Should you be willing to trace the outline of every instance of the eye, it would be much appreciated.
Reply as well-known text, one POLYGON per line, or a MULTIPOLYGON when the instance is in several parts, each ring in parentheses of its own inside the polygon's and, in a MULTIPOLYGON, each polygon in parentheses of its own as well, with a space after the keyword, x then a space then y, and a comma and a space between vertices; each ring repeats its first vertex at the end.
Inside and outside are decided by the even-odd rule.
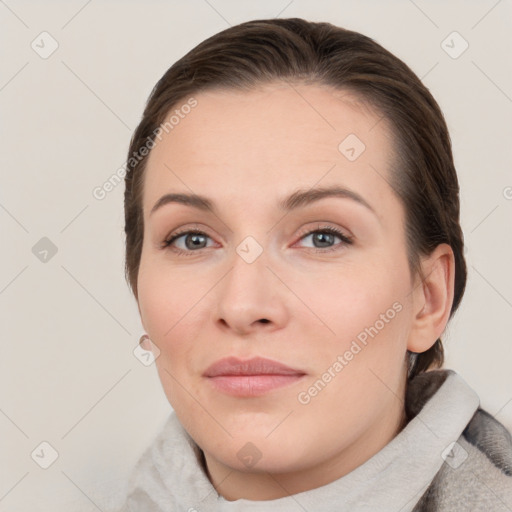
MULTIPOLYGON (((338 250, 344 246, 352 244, 353 240, 339 230, 331 226, 318 227, 318 228, 307 232, 301 236, 300 240, 305 240, 310 237, 313 242, 314 247, 310 247, 317 252, 326 252, 338 250), (341 243, 335 244, 335 238, 341 239, 341 243)), ((194 230, 185 230, 174 234, 163 242, 161 246, 162 250, 168 248, 179 254, 185 255, 189 255, 211 246, 207 246, 207 242, 210 238, 205 232, 194 230)))
POLYGON ((316 249, 316 252, 327 252, 340 249, 343 246, 352 244, 353 240, 339 230, 331 226, 320 227, 320 226, 316 229, 308 232, 299 239, 304 240, 310 237, 313 244, 312 249, 316 249), (334 245, 336 238, 340 239, 342 242, 334 245))
POLYGON ((205 243, 210 237, 203 232, 190 230, 176 233, 162 243, 162 249, 169 248, 181 254, 190 254, 206 247, 205 243), (183 239, 179 244, 175 243, 183 239))

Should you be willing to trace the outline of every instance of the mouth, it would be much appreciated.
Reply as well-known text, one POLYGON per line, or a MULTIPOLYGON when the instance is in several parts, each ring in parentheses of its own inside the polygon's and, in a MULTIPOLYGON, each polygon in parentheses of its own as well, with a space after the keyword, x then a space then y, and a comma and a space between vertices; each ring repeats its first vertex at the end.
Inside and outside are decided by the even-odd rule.
POLYGON ((203 375, 216 390, 233 396, 248 397, 260 396, 280 388, 296 383, 306 375, 304 371, 292 368, 279 362, 264 358, 254 358, 244 361, 234 357, 229 357, 217 361, 206 370, 203 375))

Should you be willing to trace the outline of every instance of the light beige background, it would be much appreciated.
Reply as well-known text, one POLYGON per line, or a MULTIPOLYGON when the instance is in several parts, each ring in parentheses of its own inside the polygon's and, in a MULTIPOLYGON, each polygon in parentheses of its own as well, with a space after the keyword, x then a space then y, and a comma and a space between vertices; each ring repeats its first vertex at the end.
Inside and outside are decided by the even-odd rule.
MULTIPOLYGON (((229 0, 155 1, 58 1, 36 2, 8 0, 0 2, 2 63, 0 80, 1 144, 0 226, 1 236, 0 298, 2 337, 0 366, 0 511, 107 511, 119 501, 130 469, 170 412, 153 365, 146 367, 132 354, 142 330, 136 305, 124 280, 123 183, 98 201, 92 193, 123 165, 128 143, 152 87, 169 66, 200 41, 229 26, 254 18, 301 17, 314 21, 326 21, 366 33, 405 61, 424 80, 444 111, 450 128, 462 191, 462 221, 466 236, 469 279, 466 297, 446 337, 447 366, 456 369, 480 395, 483 407, 512 429, 512 245, 511 241, 512 197, 512 68, 511 1, 322 1, 278 0, 253 2, 229 0), (447 54, 441 43, 456 30, 470 45, 457 59, 447 54), (58 250, 43 263, 32 248, 46 236, 58 250), (58 459, 45 471, 34 460, 47 461, 51 450, 39 444, 45 440, 58 452, 58 459), (55 53, 44 59, 30 46, 33 41, 39 52, 51 50, 51 39, 40 40, 45 30, 59 43, 55 53)), ((462 40, 451 37, 445 43, 460 51, 462 40)))

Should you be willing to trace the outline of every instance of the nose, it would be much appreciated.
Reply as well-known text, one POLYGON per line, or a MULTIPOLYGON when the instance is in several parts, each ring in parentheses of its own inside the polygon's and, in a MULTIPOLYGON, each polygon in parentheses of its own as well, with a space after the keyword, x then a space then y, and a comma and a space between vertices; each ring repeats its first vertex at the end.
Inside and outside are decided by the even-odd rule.
POLYGON ((235 252, 231 269, 218 285, 217 304, 216 310, 217 322, 223 330, 230 330, 239 335, 247 335, 261 331, 267 332, 282 328, 287 322, 289 314, 286 304, 290 302, 290 298, 286 296, 287 289, 276 276, 275 270, 267 268, 268 262, 264 252, 254 261, 250 264, 235 252))

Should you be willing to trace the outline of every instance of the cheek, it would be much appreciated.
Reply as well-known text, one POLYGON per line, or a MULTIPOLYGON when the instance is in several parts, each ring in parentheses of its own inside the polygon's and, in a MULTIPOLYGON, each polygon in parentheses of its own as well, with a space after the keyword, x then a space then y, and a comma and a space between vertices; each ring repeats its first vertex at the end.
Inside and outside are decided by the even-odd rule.
POLYGON ((189 275, 175 270, 171 270, 161 263, 150 259, 146 260, 142 258, 138 281, 138 300, 143 324, 151 338, 162 343, 166 340, 179 338, 182 329, 191 327, 190 319, 194 317, 194 306, 206 292, 208 288, 207 283, 199 283, 189 275))
POLYGON ((315 347, 315 372, 302 389, 299 399, 302 408, 298 410, 311 429, 315 429, 317 418, 326 416, 344 432, 358 432, 359 425, 370 423, 385 408, 394 406, 400 383, 411 320, 409 302, 408 267, 387 265, 381 267, 366 267, 360 272, 355 268, 341 276, 333 274, 323 287, 319 287, 316 293, 308 295, 310 305, 335 334, 326 331, 315 347))
POLYGON ((196 396, 200 391, 195 388, 196 382, 188 377, 194 373, 195 356, 193 351, 197 351, 197 344, 193 344, 199 324, 193 306, 198 301, 201 290, 189 279, 185 283, 175 271, 170 272, 161 265, 155 264, 145 264, 141 263, 138 285, 140 314, 146 331, 158 347, 160 352, 155 362, 163 390, 170 404, 183 420, 188 415, 181 410, 190 412, 194 405, 190 399, 190 394, 196 396))
POLYGON ((198 338, 197 334, 204 322, 198 321, 196 304, 208 289, 206 283, 200 286, 189 277, 185 279, 175 271, 170 272, 164 266, 155 264, 141 262, 138 284, 140 313, 144 328, 160 352, 156 361, 159 376, 168 399, 174 407, 174 403, 181 394, 183 384, 192 392, 190 380, 188 376, 193 374, 198 363, 194 351, 197 351, 197 343, 192 342, 198 338))
POLYGON ((408 269, 406 264, 387 265, 384 260, 345 265, 337 271, 331 267, 328 272, 324 270, 306 274, 294 279, 294 290, 298 297, 304 298, 303 302, 312 314, 308 316, 312 323, 318 321, 318 326, 324 333, 322 337, 330 344, 342 346, 362 333, 364 338, 365 329, 375 325, 379 331, 399 330, 399 325, 403 327, 403 317, 398 310, 403 310, 410 289, 408 281, 408 269))

